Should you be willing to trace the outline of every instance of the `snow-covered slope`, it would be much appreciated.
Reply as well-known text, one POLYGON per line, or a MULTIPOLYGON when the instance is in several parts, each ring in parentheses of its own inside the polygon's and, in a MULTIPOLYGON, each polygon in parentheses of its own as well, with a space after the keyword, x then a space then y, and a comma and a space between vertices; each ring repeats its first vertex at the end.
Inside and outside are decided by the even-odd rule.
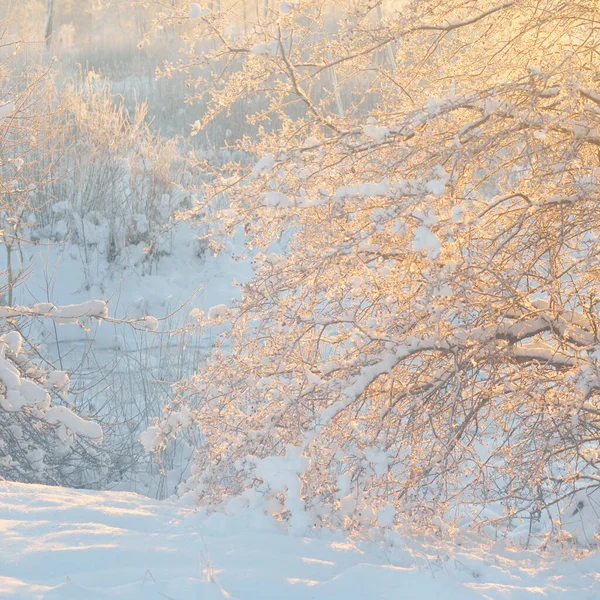
POLYGON ((518 551, 503 547, 429 545, 401 540, 379 546, 360 547, 340 538, 322 539, 290 537, 277 532, 276 526, 259 515, 201 515, 167 502, 160 503, 131 493, 81 491, 12 483, 0 483, 0 598, 8 600, 66 599, 73 600, 179 600, 231 598, 250 600, 316 599, 323 600, 405 600, 534 599, 595 600, 600 597, 600 555, 597 551, 577 560, 572 556, 540 558, 535 552, 518 551))

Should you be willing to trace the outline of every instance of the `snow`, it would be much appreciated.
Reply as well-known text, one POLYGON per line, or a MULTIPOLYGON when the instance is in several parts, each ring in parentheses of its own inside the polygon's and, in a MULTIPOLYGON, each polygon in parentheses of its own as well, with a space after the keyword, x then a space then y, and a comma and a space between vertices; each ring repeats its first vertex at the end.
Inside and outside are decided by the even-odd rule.
POLYGON ((280 192, 276 191, 268 191, 263 196, 263 205, 269 207, 290 207, 290 201, 286 195, 280 192))
POLYGON ((388 179, 384 178, 378 183, 365 183, 357 185, 351 185, 343 186, 337 189, 335 194, 337 198, 354 197, 368 198, 374 196, 387 196, 390 190, 390 184, 388 179))
POLYGON ((593 543, 598 527, 598 512, 600 509, 600 487, 592 490, 581 490, 573 496, 569 505, 565 508, 561 517, 564 531, 572 535, 582 545, 593 543))
POLYGON ((445 188, 447 183, 449 179, 449 176, 441 165, 437 165, 434 169, 434 172, 437 178, 428 181, 425 186, 427 191, 436 196, 443 196, 445 192, 445 188))
POLYGON ((45 420, 50 423, 61 423, 74 433, 74 434, 92 439, 102 439, 103 433, 101 426, 94 422, 85 420, 74 413, 68 408, 64 406, 53 406, 46 411, 45 420))
POLYGON ((154 332, 158 332, 159 328, 159 320, 152 316, 144 316, 137 322, 147 331, 154 332))
POLYGON ((161 429, 157 426, 150 426, 141 434, 140 438, 140 442, 146 451, 147 452, 153 452, 158 446, 160 442, 161 436, 161 429))
POLYGON ((20 333, 16 331, 11 331, 1 336, 0 337, 0 342, 4 342, 10 350, 15 356, 19 356, 22 346, 22 337, 20 333))
POLYGON ((431 260, 438 258, 441 252, 441 242, 437 236, 426 226, 422 225, 415 230, 413 241, 413 249, 417 252, 422 250, 426 250, 428 256, 431 260))
POLYGON ((207 316, 209 320, 213 321, 221 318, 227 315, 229 311, 228 307, 224 304, 219 304, 211 307, 208 311, 207 316))
POLYGON ((38 315, 48 317, 61 324, 70 323, 77 323, 79 319, 92 317, 91 318, 102 319, 108 315, 108 310, 106 302, 99 300, 89 300, 82 303, 63 306, 55 306, 50 303, 38 303, 30 307, 17 306, 13 307, 5 306, 0 306, 0 318, 5 318, 30 315, 38 315))
MULTIPOLYGON (((255 472, 256 477, 260 478, 274 492, 286 493, 285 506, 290 511, 290 517, 288 523, 288 532, 293 535, 304 535, 311 524, 311 515, 305 511, 305 504, 301 496, 301 485, 300 476, 305 472, 308 465, 308 458, 302 455, 298 448, 287 447, 285 457, 275 456, 269 457, 256 461, 255 472)), ((248 457, 252 463, 253 457, 248 457)))
POLYGON ((275 158, 270 154, 268 155, 264 155, 254 166, 251 172, 250 178, 254 179, 264 172, 270 169, 274 166, 275 162, 275 158))
POLYGON ((34 405, 38 405, 42 408, 49 406, 50 400, 48 393, 36 382, 22 378, 17 367, 4 357, 0 355, 0 381, 6 389, 5 397, 0 396, 0 405, 3 409, 11 412, 20 410, 25 404, 34 405))
POLYGON ((384 140, 390 133, 389 128, 375 125, 376 124, 370 124, 363 127, 363 133, 369 137, 376 142, 380 142, 384 140))
POLYGON ((65 371, 52 371, 47 376, 47 385, 52 388, 63 391, 67 391, 70 385, 70 381, 68 375, 65 371))
MULTIPOLYGON (((99 492, 0 482, 0 526, 3 542, 0 548, 0 598, 6 600, 185 600, 194 598, 252 600, 382 600, 418 598, 422 600, 596 600, 600 593, 600 553, 592 551, 576 561, 575 556, 521 550, 492 542, 484 543, 463 539, 460 546, 437 540, 419 541, 394 534, 379 543, 364 544, 339 536, 295 537, 282 534, 270 518, 244 509, 232 516, 206 510, 197 512, 169 502, 162 503, 129 493, 99 492)), ((378 519, 389 520, 391 511, 386 506, 378 512, 378 519)))
POLYGON ((102 318, 107 316, 108 312, 106 302, 99 300, 91 300, 78 304, 59 307, 54 307, 50 312, 50 316, 55 320, 61 322, 74 322, 79 319, 85 317, 89 317, 102 318))
POLYGON ((310 137, 303 141, 302 148, 307 150, 310 149, 317 147, 321 144, 320 140, 314 137, 310 137))
POLYGON ((442 178, 438 179, 431 180, 426 183, 426 189, 431 193, 437 196, 442 196, 445 192, 445 187, 447 179, 442 178))
POLYGON ((384 508, 380 509, 377 514, 378 524, 382 527, 388 527, 393 525, 395 516, 395 510, 393 505, 389 505, 384 508))
MULTIPOLYGON (((232 249, 217 255, 209 253, 198 257, 198 230, 181 221, 173 230, 173 247, 171 252, 158 260, 150 273, 145 272, 144 244, 133 245, 125 250, 118 266, 108 264, 100 248, 94 248, 90 261, 95 266, 89 267, 82 263, 79 247, 70 240, 64 243, 41 246, 27 245, 23 251, 23 263, 18 265, 29 273, 27 284, 15 289, 15 300, 20 306, 0 306, 0 318, 36 314, 49 318, 58 317, 57 323, 63 325, 56 330, 61 345, 76 365, 86 338, 86 331, 71 324, 71 320, 63 321, 68 308, 72 315, 83 315, 94 318, 108 309, 111 317, 132 322, 132 327, 118 325, 114 326, 106 322, 91 324, 96 348, 101 348, 106 362, 114 357, 117 328, 121 333, 128 348, 134 346, 141 330, 149 331, 145 336, 154 336, 155 318, 166 331, 186 318, 175 311, 184 304, 188 307, 187 314, 195 309, 206 312, 209 307, 221 303, 229 303, 240 295, 240 289, 233 281, 243 282, 249 279, 252 273, 250 261, 231 258, 242 244, 235 238, 231 240, 232 249), (52 282, 50 296, 55 303, 39 301, 45 297, 50 271, 52 282), (90 298, 104 298, 91 304, 86 301, 90 298), (162 321, 174 312, 174 317, 169 321, 162 321)), ((0 257, 0 269, 6 270, 6 257, 4 252, 0 257)), ((54 344, 48 344, 45 352, 52 352, 54 344)), ((123 348, 123 339, 118 346, 123 348)))

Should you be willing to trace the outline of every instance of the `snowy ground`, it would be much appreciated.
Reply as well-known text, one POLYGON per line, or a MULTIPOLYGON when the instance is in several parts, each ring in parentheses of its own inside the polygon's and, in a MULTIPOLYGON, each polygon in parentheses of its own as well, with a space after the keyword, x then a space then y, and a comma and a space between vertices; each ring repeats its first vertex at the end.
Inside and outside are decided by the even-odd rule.
MULTIPOLYGON (((169 384, 191 374, 206 357, 218 332, 217 328, 186 329, 195 320, 190 314, 195 308, 207 312, 215 305, 230 305, 240 294, 240 288, 234 282, 246 281, 252 274, 249 262, 233 258, 243 243, 243 233, 228 240, 225 250, 216 256, 210 250, 199 254, 197 236, 202 232, 185 222, 178 222, 171 231, 170 253, 149 262, 144 260, 144 243, 128 246, 114 263, 107 263, 105 244, 81 248, 69 240, 60 244, 25 244, 21 251, 13 253, 14 272, 23 271, 22 282, 14 289, 14 304, 28 306, 40 302, 50 302, 62 306, 81 303, 93 298, 108 301, 109 316, 134 321, 148 315, 159 318, 158 333, 143 331, 144 327, 105 322, 88 322, 89 331, 75 324, 58 325, 45 319, 23 322, 23 334, 57 369, 69 371, 72 389, 66 402, 80 415, 97 419, 104 424, 106 451, 128 463, 120 473, 114 471, 102 485, 141 492, 154 497, 172 494, 181 479, 189 454, 177 456, 168 466, 166 480, 149 470, 147 459, 136 460, 143 447, 137 442, 141 434, 161 412, 169 396, 169 384), (87 251, 88 260, 82 260, 87 251)), ((0 246, 0 272, 7 271, 6 253, 0 246)), ((103 475, 93 470, 84 484, 98 481, 103 475)))
POLYGON ((233 598, 244 600, 320 599, 325 600, 407 600, 532 599, 597 600, 600 596, 600 555, 597 551, 577 560, 571 555, 539 557, 536 553, 503 547, 436 546, 413 542, 361 547, 341 539, 295 538, 279 533, 274 525, 255 515, 225 516, 217 513, 207 518, 167 502, 160 503, 131 493, 81 491, 13 483, 0 483, 0 599, 138 600, 179 600, 233 598))
MULTIPOLYGON (((239 289, 233 285, 233 281, 246 281, 251 275, 249 262, 232 260, 232 254, 237 254, 243 243, 243 235, 232 239, 226 251, 216 257, 209 252, 202 256, 197 255, 197 237, 200 231, 181 221, 174 230, 171 252, 149 265, 143 262, 144 244, 128 247, 119 258, 118 264, 108 264, 103 248, 92 248, 87 262, 83 260, 81 249, 75 244, 26 245, 22 250, 23 262, 12 267, 17 271, 21 268, 25 274, 22 283, 15 290, 15 304, 27 304, 50 301, 58 305, 77 303, 93 298, 108 300, 110 315, 116 317, 137 318, 147 314, 162 318, 184 304, 186 308, 180 317, 183 321, 191 308, 206 310, 215 304, 231 304, 233 298, 239 297, 239 289)), ((111 342, 106 337, 108 331, 98 330, 99 345, 111 342)), ((61 337, 69 339, 75 330, 60 327, 61 337)), ((0 251, 0 273, 7 269, 5 253, 0 251)), ((17 262, 21 254, 12 259, 17 262)))

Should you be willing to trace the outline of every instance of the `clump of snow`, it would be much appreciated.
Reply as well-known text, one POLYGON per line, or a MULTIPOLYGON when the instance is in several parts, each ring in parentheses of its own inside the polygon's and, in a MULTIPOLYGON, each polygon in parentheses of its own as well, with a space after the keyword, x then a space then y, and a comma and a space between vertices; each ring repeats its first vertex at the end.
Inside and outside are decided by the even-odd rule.
POLYGON ((253 46, 250 51, 252 54, 263 55, 276 56, 279 45, 278 40, 274 40, 268 43, 259 43, 253 46))
POLYGON ((5 410, 12 412, 20 410, 24 405, 37 405, 43 409, 47 408, 50 403, 50 397, 44 388, 36 382, 23 378, 15 365, 4 357, 4 346, 0 350, 0 382, 6 387, 6 392, 4 396, 0 396, 0 405, 5 410))
POLYGON ((76 435, 82 436, 90 439, 101 440, 103 436, 103 432, 101 426, 97 423, 83 419, 77 415, 68 408, 64 406, 54 406, 49 408, 45 415, 45 420, 49 423, 60 423, 66 426, 72 432, 76 435))
POLYGON ((380 527, 390 527, 394 524, 395 514, 395 510, 393 505, 388 505, 384 508, 380 509, 377 513, 377 520, 380 527))
POLYGON ((378 183, 366 183, 354 185, 343 186, 337 189, 335 195, 337 198, 356 197, 366 198, 376 196, 387 196, 390 191, 390 184, 388 179, 384 178, 378 183))
POLYGON ((36 449, 29 451, 26 456, 29 463, 34 470, 38 472, 42 471, 44 467, 43 458, 44 460, 44 453, 42 449, 36 448, 36 449))
POLYGON ((285 506, 290 512, 291 516, 288 522, 289 532, 293 535, 304 535, 311 522, 311 517, 305 510, 305 503, 301 496, 301 484, 300 477, 306 470, 309 464, 307 457, 303 456, 300 449, 288 445, 285 456, 273 456, 257 460, 250 457, 255 463, 255 475, 264 481, 272 492, 278 492, 286 494, 285 506))
POLYGON ((67 391, 70 385, 70 380, 68 374, 64 371, 54 371, 49 373, 46 378, 46 383, 49 388, 51 388, 62 391, 67 391))
POLYGON ((388 470, 388 466, 391 462, 390 458, 386 452, 375 447, 365 449, 365 456, 373 468, 375 472, 378 476, 384 475, 388 470))
POLYGON ((304 149, 311 149, 319 146, 321 142, 316 138, 313 137, 309 137, 303 142, 302 147, 304 149))
POLYGON ((445 192, 446 180, 442 179, 434 179, 436 180, 431 180, 426 183, 426 189, 431 193, 438 196, 442 196, 445 192))
POLYGON ((146 452, 151 453, 157 448, 160 443, 161 435, 161 429, 157 426, 149 426, 140 436, 140 442, 146 451, 146 452))
POLYGON ((462 204, 456 204, 452 209, 451 217, 453 222, 458 223, 462 223, 464 220, 464 208, 462 204))
POLYGON ((69 323, 74 323, 81 318, 90 317, 100 319, 108 316, 108 310, 106 302, 99 300, 90 300, 83 303, 58 307, 53 307, 49 314, 52 319, 58 322, 69 323))
POLYGON ((77 323, 78 320, 84 318, 95 318, 100 319, 105 318, 108 314, 108 310, 106 302, 99 300, 90 300, 82 303, 63 306, 56 306, 50 303, 37 303, 30 307, 14 306, 0 306, 0 318, 8 318, 21 316, 36 315, 49 317, 59 323, 77 323))
POLYGON ((264 155, 254 166, 251 172, 250 178, 254 179, 264 172, 273 167, 275 160, 273 155, 264 155))
POLYGON ((156 332, 159 330, 159 320, 152 316, 145 316, 137 321, 144 327, 145 331, 156 332))
POLYGON ((373 124, 370 124, 363 127, 363 133, 369 137, 376 142, 380 142, 384 140, 390 133, 389 127, 384 127, 373 124))
POLYGON ((16 331, 11 331, 1 336, 0 337, 0 341, 6 344, 12 353, 16 356, 20 354, 22 346, 22 337, 20 333, 16 331))
POLYGON ((284 194, 280 192, 276 191, 268 191, 263 196, 263 205, 269 207, 290 207, 290 201, 288 197, 284 194))
POLYGON ((188 407, 184 406, 177 410, 173 411, 169 416, 167 420, 167 423, 172 432, 178 428, 184 428, 190 425, 192 421, 192 415, 191 411, 188 407))
POLYGON ((432 260, 438 258, 441 252, 442 245, 440 239, 426 226, 422 225, 415 230, 413 241, 413 249, 417 252, 426 249, 428 257, 432 260))
POLYGON ((425 185, 427 191, 437 196, 441 196, 444 195, 446 185, 449 179, 449 175, 445 171, 441 165, 438 165, 434 170, 434 172, 437 177, 438 178, 429 180, 425 185))
POLYGON ((26 404, 37 405, 43 408, 49 406, 50 398, 46 390, 42 386, 35 382, 28 379, 21 378, 20 393, 24 399, 26 404))
POLYGON ((224 304, 220 304, 213 306, 208 310, 207 314, 207 318, 212 321, 225 317, 229 313, 229 308, 224 304))
POLYGON ((337 477, 337 483, 338 491, 335 496, 339 499, 345 497, 349 493, 351 486, 351 479, 349 473, 343 473, 337 477))
POLYGON ((266 482, 273 491, 284 492, 293 489, 299 492, 299 482, 298 477, 305 472, 308 464, 307 458, 301 455, 297 449, 288 448, 285 456, 272 456, 256 461, 255 475, 266 482))

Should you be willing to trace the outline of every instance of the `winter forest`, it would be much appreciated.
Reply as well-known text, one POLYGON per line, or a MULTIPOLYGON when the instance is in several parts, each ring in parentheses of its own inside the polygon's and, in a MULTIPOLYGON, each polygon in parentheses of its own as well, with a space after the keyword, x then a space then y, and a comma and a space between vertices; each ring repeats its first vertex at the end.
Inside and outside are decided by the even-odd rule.
POLYGON ((114 0, 0 0, 0 598, 30 600, 305 600, 597 600, 600 596, 600 4, 595 0, 114 0))

